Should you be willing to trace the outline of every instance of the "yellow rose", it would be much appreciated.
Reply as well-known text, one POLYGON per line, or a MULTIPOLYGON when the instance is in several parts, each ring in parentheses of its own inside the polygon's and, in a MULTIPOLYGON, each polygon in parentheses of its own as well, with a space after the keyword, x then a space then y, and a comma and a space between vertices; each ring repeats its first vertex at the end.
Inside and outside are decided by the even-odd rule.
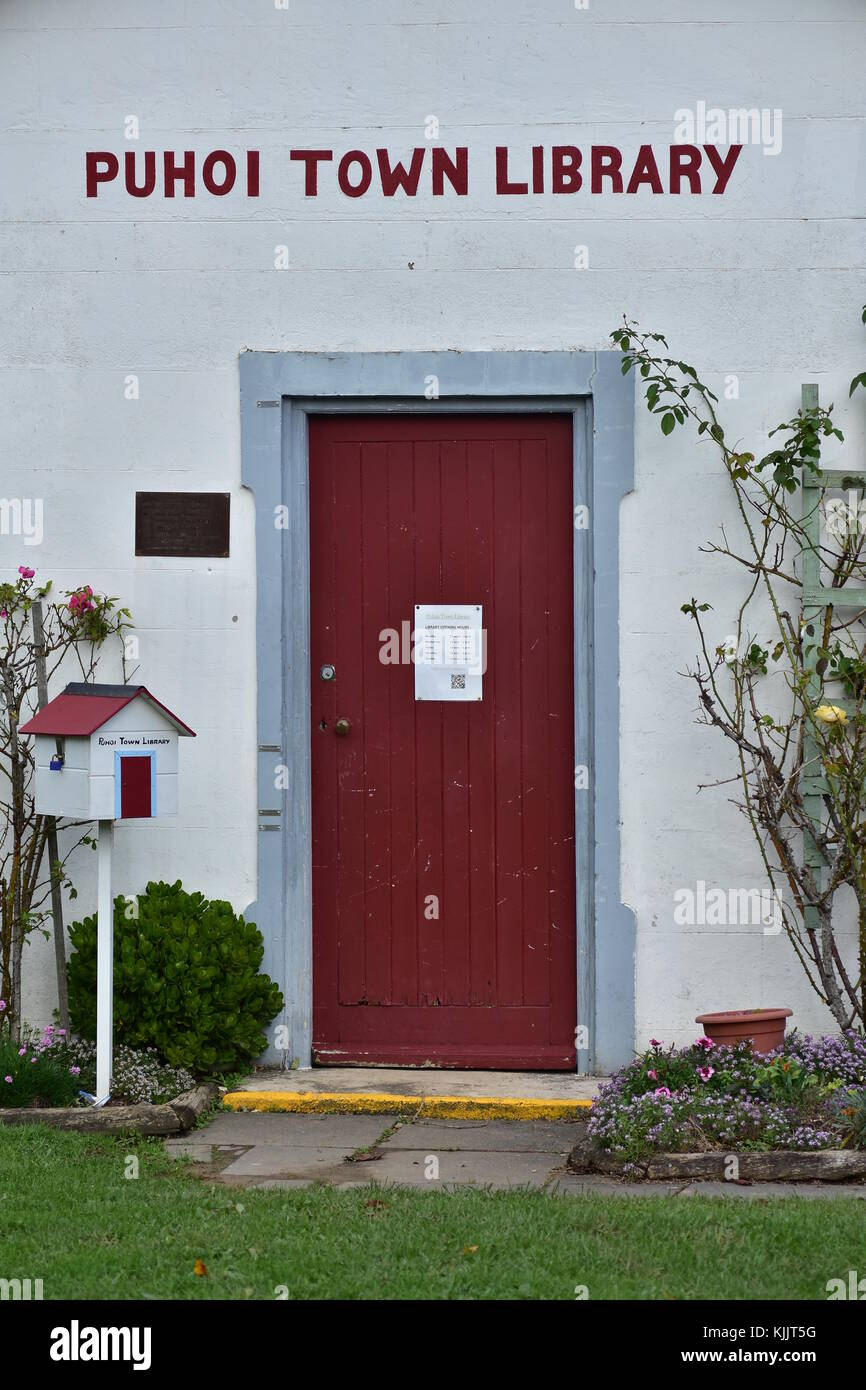
POLYGON ((843 724, 847 722, 847 715, 844 709, 838 706, 832 705, 822 705, 815 710, 815 718, 825 724, 831 725, 836 724, 843 724))

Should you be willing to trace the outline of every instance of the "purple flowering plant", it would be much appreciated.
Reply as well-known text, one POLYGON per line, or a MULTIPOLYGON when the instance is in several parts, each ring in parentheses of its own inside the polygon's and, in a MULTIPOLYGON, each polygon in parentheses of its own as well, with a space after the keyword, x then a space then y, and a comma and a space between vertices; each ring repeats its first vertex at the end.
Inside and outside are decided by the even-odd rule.
MULTIPOLYGON (((27 1107, 64 1107, 86 1102, 79 1093, 96 1091, 96 1043, 68 1036, 64 1029, 49 1024, 42 1030, 24 1030, 21 1040, 15 1040, 3 1022, 4 1009, 0 1009, 0 1109, 27 1107)), ((167 1102, 195 1086, 195 1078, 186 1069, 165 1064, 153 1048, 135 1049, 119 1044, 114 1048, 111 1093, 112 1100, 127 1104, 167 1102)))
POLYGON ((64 1060, 59 1057, 55 1050, 58 1041, 57 1030, 50 1024, 42 1033, 18 1039, 14 1038, 8 1026, 0 1022, 0 1108, 39 1107, 61 1107, 75 1103, 80 1084, 64 1060))
POLYGON ((754 1056, 749 1042, 724 1047, 702 1037, 686 1048, 667 1047, 653 1038, 650 1048, 613 1075, 592 1106, 587 1133, 597 1146, 635 1166, 659 1152, 695 1152, 713 1150, 816 1149, 866 1145, 866 1040, 852 1031, 833 1037, 816 1038, 793 1031, 778 1049, 767 1056, 754 1056))

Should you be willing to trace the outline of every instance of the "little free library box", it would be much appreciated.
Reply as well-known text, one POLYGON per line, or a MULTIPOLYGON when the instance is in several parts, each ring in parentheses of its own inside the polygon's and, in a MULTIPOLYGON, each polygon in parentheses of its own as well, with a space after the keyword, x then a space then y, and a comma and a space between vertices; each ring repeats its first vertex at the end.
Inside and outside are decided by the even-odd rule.
POLYGON ((40 813, 76 819, 116 820, 177 814, 178 804, 178 736, 194 736, 194 732, 141 685, 71 683, 21 728, 19 733, 35 735, 35 801, 40 813))

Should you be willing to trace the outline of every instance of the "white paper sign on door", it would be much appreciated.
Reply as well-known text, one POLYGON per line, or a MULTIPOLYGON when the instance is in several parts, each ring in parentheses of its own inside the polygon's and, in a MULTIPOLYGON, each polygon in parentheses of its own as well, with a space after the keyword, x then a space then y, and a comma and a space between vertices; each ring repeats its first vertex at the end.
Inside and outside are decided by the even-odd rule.
POLYGON ((481 605, 415 605, 415 699, 427 701, 478 701, 482 699, 482 681, 485 664, 484 638, 481 605))

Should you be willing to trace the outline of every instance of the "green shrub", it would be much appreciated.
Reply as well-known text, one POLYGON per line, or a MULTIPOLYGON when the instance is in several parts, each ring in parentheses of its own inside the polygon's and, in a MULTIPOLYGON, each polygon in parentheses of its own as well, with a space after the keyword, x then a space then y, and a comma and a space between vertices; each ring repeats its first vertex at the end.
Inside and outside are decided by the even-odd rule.
MULTIPOLYGON (((151 882, 137 901, 137 916, 130 916, 130 902, 119 895, 114 903, 114 1041, 138 1048, 153 1046, 168 1063, 198 1073, 242 1068, 263 1051, 267 1041, 263 1029, 283 1007, 283 996, 274 981, 258 971, 264 953, 261 932, 223 901, 208 901, 201 893, 187 893, 178 881, 172 885, 151 882)), ((75 1033, 91 1040, 96 1034, 97 919, 94 915, 72 925, 69 934, 74 950, 68 966, 70 1016, 75 1033)))

